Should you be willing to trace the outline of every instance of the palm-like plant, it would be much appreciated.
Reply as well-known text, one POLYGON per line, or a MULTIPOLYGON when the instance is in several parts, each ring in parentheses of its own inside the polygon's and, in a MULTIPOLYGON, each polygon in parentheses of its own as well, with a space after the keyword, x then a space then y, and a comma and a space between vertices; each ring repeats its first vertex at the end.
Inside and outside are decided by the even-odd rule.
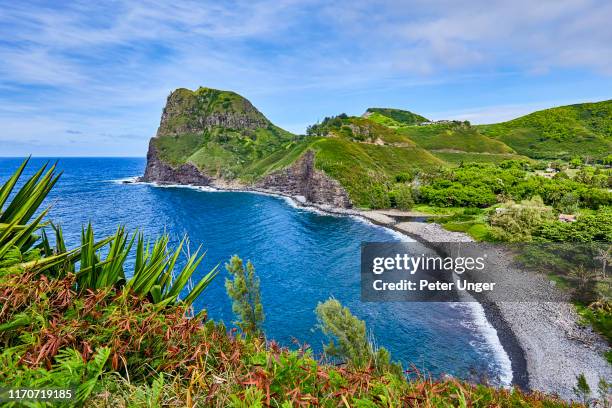
POLYGON ((174 252, 167 247, 171 238, 166 234, 152 242, 145 243, 144 235, 135 233, 130 238, 124 227, 119 227, 113 236, 96 241, 91 224, 82 229, 80 246, 71 250, 67 248, 61 227, 44 221, 49 208, 42 211, 32 220, 44 200, 61 175, 55 173, 56 165, 44 166, 25 182, 18 191, 14 190, 29 160, 27 158, 0 189, 0 271, 8 268, 46 273, 54 277, 62 277, 68 273, 76 274, 76 289, 80 291, 114 286, 163 305, 180 301, 189 305, 201 294, 217 274, 217 266, 209 272, 181 299, 179 297, 204 258, 204 254, 199 255, 200 249, 190 256, 184 266, 177 271, 177 261, 186 242, 184 238, 174 252), (126 279, 125 265, 133 247, 136 242, 135 264, 131 279, 126 279), (55 234, 53 245, 44 228, 49 225, 55 234))
MULTIPOLYGON (((200 248, 192 255, 188 259, 186 263, 174 278, 175 266, 187 239, 183 239, 173 254, 168 251, 169 236, 167 234, 158 239, 151 245, 144 243, 144 238, 141 233, 138 238, 134 271, 133 277, 127 283, 125 287, 140 295, 149 294, 154 302, 174 302, 178 299, 180 294, 187 285, 194 272, 203 259, 205 254, 199 256, 200 248)), ((190 305, 210 283, 217 273, 217 265, 193 287, 182 301, 190 305)))
POLYGON ((11 253, 13 257, 27 253, 37 241, 36 231, 40 229, 43 225, 42 221, 47 214, 48 208, 41 212, 34 220, 30 221, 48 194, 59 178, 61 174, 55 174, 55 164, 47 170, 47 164, 42 167, 32 176, 23 185, 14 195, 9 203, 10 198, 18 181, 21 177, 29 159, 26 159, 9 179, 0 187, 0 260, 11 253))

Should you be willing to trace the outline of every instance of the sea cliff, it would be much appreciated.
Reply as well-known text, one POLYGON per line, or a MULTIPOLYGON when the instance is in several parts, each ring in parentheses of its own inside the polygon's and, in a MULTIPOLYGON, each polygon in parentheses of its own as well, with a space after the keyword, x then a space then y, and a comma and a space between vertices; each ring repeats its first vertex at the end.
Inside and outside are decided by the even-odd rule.
POLYGON ((305 148, 294 161, 278 168, 269 170, 257 177, 241 178, 237 174, 252 161, 260 159, 265 151, 287 142, 291 143, 292 136, 276 127, 247 100, 234 93, 201 88, 196 92, 180 89, 170 94, 164 108, 156 136, 149 143, 146 168, 141 181, 165 184, 178 184, 219 187, 224 188, 229 187, 287 195, 303 203, 326 205, 342 208, 352 208, 352 203, 347 192, 339 182, 315 167, 315 152, 305 148), (216 162, 216 166, 201 162, 202 156, 216 162), (256 149, 244 149, 245 145, 263 145, 256 149), (176 159, 181 154, 181 160, 176 159))

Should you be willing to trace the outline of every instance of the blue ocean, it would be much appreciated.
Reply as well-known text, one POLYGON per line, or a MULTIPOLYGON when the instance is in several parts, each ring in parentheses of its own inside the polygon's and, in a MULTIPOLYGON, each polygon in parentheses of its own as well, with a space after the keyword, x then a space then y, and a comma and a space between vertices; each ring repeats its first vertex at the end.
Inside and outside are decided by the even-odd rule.
MULTIPOLYGON (((78 244, 82 225, 92 221, 98 238, 112 234, 118 225, 125 225, 129 231, 141 231, 151 237, 168 232, 176 244, 186 233, 192 249, 201 246, 208 252, 197 273, 202 275, 218 264, 224 265, 234 253, 253 262, 261 281, 266 336, 288 347, 308 343, 317 354, 322 351, 324 339, 318 329, 314 310, 318 302, 334 297, 350 308, 354 314, 365 321, 377 345, 387 348, 395 361, 400 361, 405 368, 413 366, 434 377, 444 374, 465 378, 486 378, 493 384, 507 384, 511 379, 510 362, 478 304, 442 303, 361 303, 360 298, 360 243, 365 242, 386 242, 406 239, 396 233, 352 217, 328 215, 294 207, 287 199, 252 193, 203 191, 184 187, 160 187, 147 184, 125 184, 121 181, 143 174, 145 163, 144 158, 60 158, 58 165, 63 175, 46 202, 51 208, 50 217, 62 226, 69 244, 78 244)), ((197 309, 207 309, 209 318, 231 324, 233 316, 224 286, 225 272, 223 266, 220 275, 195 303, 197 309)), ((0 182, 5 181, 21 162, 22 158, 0 158, 0 182)), ((42 163, 58 159, 33 158, 26 172, 31 175, 42 163)))

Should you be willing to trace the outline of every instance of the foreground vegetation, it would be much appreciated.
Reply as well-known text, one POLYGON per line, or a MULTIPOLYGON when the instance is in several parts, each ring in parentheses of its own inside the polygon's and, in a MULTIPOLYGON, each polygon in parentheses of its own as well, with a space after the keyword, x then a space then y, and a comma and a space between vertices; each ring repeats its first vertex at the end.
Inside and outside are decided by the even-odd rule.
MULTIPOLYGON (((475 385, 449 378, 434 380, 411 371, 407 381, 384 349, 374 349, 367 340, 365 325, 333 299, 320 305, 317 310, 321 327, 330 339, 327 358, 317 359, 308 348, 287 349, 265 339, 259 329, 264 317, 257 291, 258 283, 253 266, 234 257, 227 266, 231 278, 226 281, 229 296, 233 299, 239 330, 226 328, 223 323, 209 320, 204 310, 196 314, 190 306, 215 276, 216 269, 208 273, 195 285, 188 284, 202 257, 196 254, 180 261, 182 243, 174 252, 168 248, 168 237, 163 237, 149 244, 139 235, 130 236, 120 227, 114 236, 96 241, 91 226, 83 230, 80 245, 74 249, 67 249, 61 229, 46 221, 46 211, 38 210, 58 178, 53 167, 41 170, 15 190, 25 164, 0 189, 0 309, 0 387, 71 388, 75 399, 58 405, 95 406, 224 406, 246 407, 269 406, 387 407, 406 406, 515 406, 554 407, 568 406, 565 402, 536 393, 526 394, 514 389, 496 389, 483 384, 475 385), (49 226, 53 232, 53 240, 44 232, 49 226), (127 257, 134 257, 133 265, 128 268, 127 257)), ((52 403, 31 401, 25 405, 38 406, 52 403)))

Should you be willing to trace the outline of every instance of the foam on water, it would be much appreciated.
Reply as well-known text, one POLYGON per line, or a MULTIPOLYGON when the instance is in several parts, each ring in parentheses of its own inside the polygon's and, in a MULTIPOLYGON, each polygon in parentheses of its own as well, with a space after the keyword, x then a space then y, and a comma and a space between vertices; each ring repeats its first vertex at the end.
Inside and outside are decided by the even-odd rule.
POLYGON ((161 184, 154 182, 146 182, 138 181, 139 176, 134 176, 115 180, 112 181, 119 184, 144 184, 162 188, 183 188, 208 192, 220 192, 218 193, 233 192, 255 194, 274 197, 282 199, 289 206, 299 211, 305 211, 314 213, 319 215, 337 217, 349 217, 372 228, 380 229, 384 231, 400 242, 415 242, 415 240, 400 232, 390 228, 376 224, 369 220, 357 214, 353 214, 349 211, 337 210, 330 208, 329 210, 309 205, 303 205, 299 203, 291 197, 285 195, 262 191, 234 189, 230 190, 220 189, 208 186, 198 186, 182 184, 161 184))
MULTIPOLYGON (((81 226, 92 220, 99 236, 111 235, 119 223, 131 230, 143 230, 149 237, 169 231, 178 243, 182 234, 188 234, 194 243, 203 244, 208 251, 198 274, 203 274, 235 253, 253 261, 261 278, 263 307, 275 312, 268 314, 265 326, 266 333, 283 345, 291 348, 294 338, 312 345, 315 353, 321 352, 325 337, 316 329, 316 317, 313 312, 318 302, 334 296, 364 320, 376 337, 377 343, 390 351, 394 360, 400 361, 408 368, 413 362, 425 373, 435 377, 445 373, 467 379, 475 371, 496 382, 500 376, 503 384, 510 382, 509 365, 494 331, 477 305, 453 307, 450 303, 439 304, 410 302, 366 303, 360 301, 359 253, 361 242, 410 241, 404 234, 375 224, 348 211, 341 214, 331 214, 322 209, 303 206, 288 197, 277 195, 275 199, 262 197, 273 195, 261 192, 247 191, 252 194, 239 194, 207 187, 142 183, 132 174, 143 174, 145 159, 61 159, 60 164, 65 173, 50 197, 53 202, 52 217, 63 225, 69 245, 79 244, 81 226), (210 193, 206 199, 198 199, 198 192, 210 193)), ((206 309, 212 319, 230 322, 234 319, 222 279, 217 279, 193 306, 206 309)), ((0 177, 8 177, 22 160, 0 159, 0 177)))
POLYGON ((513 376, 511 361, 508 354, 502 345, 496 330, 487 319, 485 311, 482 305, 476 301, 470 301, 457 303, 452 306, 457 307, 467 307, 472 316, 472 320, 463 322, 465 326, 473 330, 482 337, 482 344, 473 344, 474 348, 482 353, 483 349, 488 349, 494 357, 495 361, 491 361, 490 367, 497 367, 499 372, 499 385, 508 387, 512 384, 513 376))
MULTIPOLYGON (((491 363, 491 367, 498 367, 500 386, 511 386, 513 375, 510 359, 500 342, 497 332, 487 319, 484 309, 480 303, 472 299, 472 301, 457 303, 450 307, 468 307, 473 320, 463 322, 464 325, 478 333, 482 338, 482 344, 471 344, 476 349, 488 348, 495 357, 495 361, 491 363)), ((404 242, 415 242, 415 240, 400 232, 374 223, 360 215, 326 211, 316 207, 301 205, 292 198, 284 195, 258 191, 244 190, 230 190, 216 189, 211 187, 176 184, 160 184, 152 182, 139 182, 137 177, 129 177, 113 181, 123 184, 146 184, 160 188, 183 188, 200 191, 221 193, 228 192, 240 192, 275 197, 279 198, 295 210, 311 212, 319 215, 337 217, 349 217, 372 228, 383 230, 397 241, 404 242)))

